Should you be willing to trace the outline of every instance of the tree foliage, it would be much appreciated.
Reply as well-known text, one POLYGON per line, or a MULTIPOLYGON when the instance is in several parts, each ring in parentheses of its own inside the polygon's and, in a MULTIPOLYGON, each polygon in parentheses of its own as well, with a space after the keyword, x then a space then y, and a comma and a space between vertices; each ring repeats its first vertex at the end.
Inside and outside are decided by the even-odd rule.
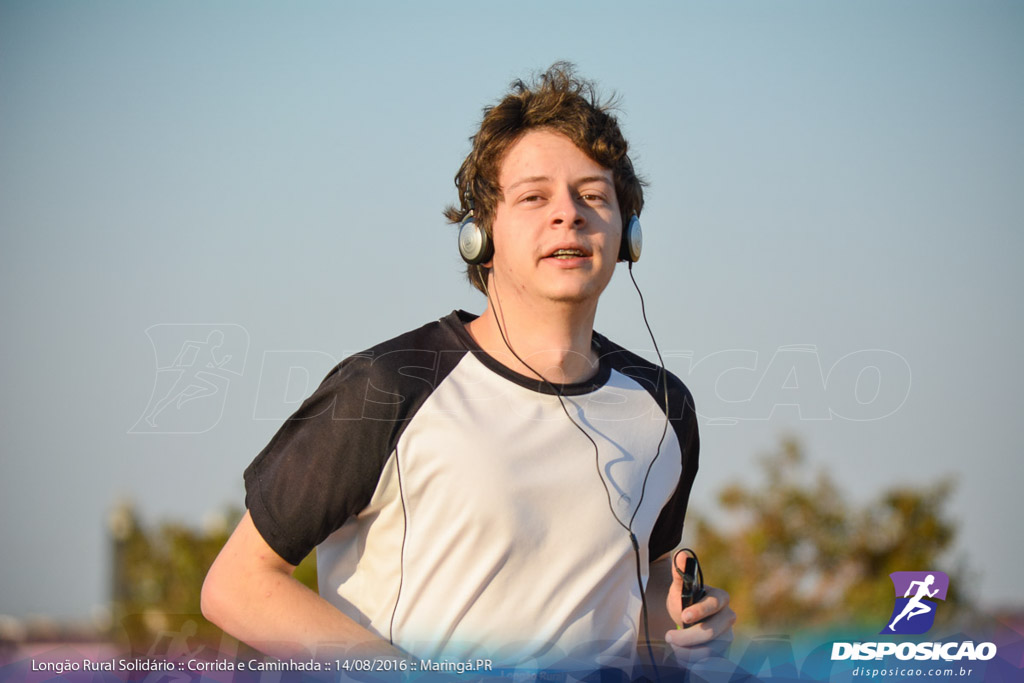
MULTIPOLYGON (((218 628, 203 618, 200 612, 200 591, 207 572, 242 515, 242 510, 235 509, 211 519, 199 529, 176 522, 167 522, 151 527, 143 525, 131 503, 120 503, 112 512, 108 523, 112 546, 112 603, 114 638, 126 639, 134 652, 162 654, 160 642, 171 640, 187 632, 189 642, 217 645, 223 634, 218 628)), ((317 579, 314 552, 300 564, 295 573, 296 578, 315 590, 317 579)))
MULTIPOLYGON (((807 628, 863 624, 871 626, 886 618, 893 605, 893 587, 887 575, 902 570, 939 570, 951 575, 950 591, 945 603, 962 604, 963 567, 949 567, 944 556, 954 540, 955 528, 944 510, 954 483, 948 478, 920 488, 900 487, 889 489, 863 507, 850 505, 827 473, 809 476, 803 451, 794 439, 786 439, 777 451, 761 459, 762 481, 752 486, 734 482, 719 493, 718 501, 725 514, 715 518, 699 513, 690 525, 696 528, 694 543, 709 574, 709 583, 728 590, 741 629, 761 632, 798 627, 807 628)), ((957 610, 939 610, 940 618, 957 610)))

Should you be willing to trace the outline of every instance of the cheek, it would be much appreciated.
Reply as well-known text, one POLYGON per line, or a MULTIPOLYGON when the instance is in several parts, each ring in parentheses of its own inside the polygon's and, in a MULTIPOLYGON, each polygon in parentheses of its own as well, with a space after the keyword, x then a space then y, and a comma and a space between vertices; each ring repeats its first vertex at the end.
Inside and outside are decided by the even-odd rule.
POLYGON ((610 232, 607 236, 603 252, 613 263, 617 261, 621 242, 621 229, 610 232))
POLYGON ((494 255, 492 261, 492 266, 497 272, 515 277, 516 273, 523 271, 529 258, 528 254, 524 253, 522 244, 515 240, 502 240, 500 236, 494 242, 494 255))
POLYGON ((492 237, 492 242, 494 246, 495 259, 503 261, 510 266, 525 259, 531 258, 534 250, 535 240, 523 231, 514 229, 515 226, 505 226, 504 229, 495 232, 492 237))

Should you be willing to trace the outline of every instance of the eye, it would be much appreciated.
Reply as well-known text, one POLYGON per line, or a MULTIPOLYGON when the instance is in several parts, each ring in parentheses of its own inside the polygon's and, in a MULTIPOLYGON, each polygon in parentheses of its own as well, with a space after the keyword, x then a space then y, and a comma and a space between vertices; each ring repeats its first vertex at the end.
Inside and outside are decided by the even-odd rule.
POLYGON ((524 203, 536 203, 544 200, 544 196, 538 193, 528 193, 519 199, 519 202, 524 203))
POLYGON ((603 194, 594 192, 583 192, 580 196, 581 200, 590 204, 600 204, 606 202, 605 196, 603 194))

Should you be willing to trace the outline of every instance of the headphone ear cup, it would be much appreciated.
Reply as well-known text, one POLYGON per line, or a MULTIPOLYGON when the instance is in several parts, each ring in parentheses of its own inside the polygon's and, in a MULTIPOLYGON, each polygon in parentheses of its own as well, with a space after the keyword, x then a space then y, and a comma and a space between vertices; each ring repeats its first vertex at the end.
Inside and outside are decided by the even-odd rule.
POLYGON ((479 265, 492 259, 493 253, 492 243, 486 231, 474 221, 472 211, 463 219, 459 229, 458 244, 461 257, 468 265, 479 265))
POLYGON ((642 251, 643 243, 643 239, 641 226, 638 218, 635 213, 630 219, 623 231, 621 243, 618 257, 620 261, 635 262, 639 260, 642 251))

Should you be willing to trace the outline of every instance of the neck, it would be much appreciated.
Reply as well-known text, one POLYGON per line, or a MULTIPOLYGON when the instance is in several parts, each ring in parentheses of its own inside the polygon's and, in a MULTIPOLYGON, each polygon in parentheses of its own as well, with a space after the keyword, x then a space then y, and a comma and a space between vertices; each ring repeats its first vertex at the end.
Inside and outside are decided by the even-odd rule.
POLYGON ((542 305, 527 305, 514 296, 503 297, 501 292, 490 290, 487 307, 479 317, 467 325, 469 332, 484 351, 510 369, 527 377, 540 376, 551 383, 562 384, 582 382, 595 374, 598 357, 592 346, 593 324, 597 306, 567 302, 548 302, 542 305))

